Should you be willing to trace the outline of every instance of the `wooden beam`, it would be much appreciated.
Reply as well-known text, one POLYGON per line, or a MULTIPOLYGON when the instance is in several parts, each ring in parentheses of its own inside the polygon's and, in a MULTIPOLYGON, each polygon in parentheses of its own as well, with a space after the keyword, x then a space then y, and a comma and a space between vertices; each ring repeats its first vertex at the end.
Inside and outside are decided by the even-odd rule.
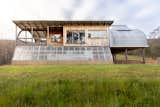
POLYGON ((48 44, 49 40, 48 42, 49 39, 49 26, 47 26, 47 46, 49 43, 48 44))
POLYGON ((117 63, 116 58, 116 54, 113 54, 113 62, 116 64, 117 63))
POLYGON ((19 33, 17 35, 17 39, 18 39, 20 35, 23 30, 19 31, 19 33))
MULTIPOLYGON (((36 38, 39 38, 40 35, 39 34, 37 31, 36 32, 34 28, 33 37, 35 40, 36 41, 37 41, 34 36, 36 36, 36 38)), ((29 23, 25 23, 30 26, 33 26, 37 28, 39 27, 37 26, 33 23, 32 25, 29 23)), ((34 27, 32 27, 32 28, 33 28, 34 27)))
POLYGON ((23 38, 18 38, 21 39, 31 39, 33 38, 29 38, 21 37, 23 38))
MULTIPOLYGON (((42 28, 44 29, 40 28, 34 28, 33 26, 35 32, 36 31, 46 31, 48 29, 46 29, 42 28)), ((21 30, 25 31, 31 31, 31 29, 29 28, 26 28, 21 30)))
MULTIPOLYGON (((44 28, 39 28, 38 26, 33 23, 34 24, 28 23, 26 22, 25 24, 29 27, 33 28, 31 29, 31 30, 27 28, 25 28, 25 30, 30 32, 35 41, 35 45, 37 41, 39 41, 40 36, 41 36, 38 31, 44 30, 42 29, 44 28), (32 30, 33 29, 34 29, 33 33, 32 30), (33 26, 34 26, 35 27, 33 27, 33 26)), ((33 40, 32 41, 33 43, 33 40)))
POLYGON ((144 65, 145 63, 145 48, 142 48, 142 61, 144 65))
POLYGON ((33 43, 33 35, 34 31, 33 33, 33 27, 31 27, 31 31, 32 39, 32 45, 33 43))
POLYGON ((18 27, 22 30, 23 29, 25 29, 25 26, 23 24, 19 23, 18 27))
POLYGON ((25 39, 26 37, 25 42, 27 42, 27 31, 25 31, 25 39))
POLYGON ((115 63, 117 63, 117 61, 116 54, 114 55, 115 59, 115 63))
POLYGON ((128 51, 126 47, 125 52, 125 59, 127 65, 128 62, 128 51))
MULTIPOLYGON (((47 30, 48 29, 44 29, 42 32, 45 37, 47 37, 47 32, 46 34, 47 30)), ((43 25, 42 21, 40 24, 42 27, 43 28, 47 28, 45 26, 47 26, 47 24, 45 25, 43 25)))
MULTIPOLYGON (((17 42, 17 36, 18 38, 17 31, 17 25, 15 25, 15 35, 16 39, 15 37, 16 41, 17 42)), ((16 43, 15 43, 16 46, 18 44, 16 43)))

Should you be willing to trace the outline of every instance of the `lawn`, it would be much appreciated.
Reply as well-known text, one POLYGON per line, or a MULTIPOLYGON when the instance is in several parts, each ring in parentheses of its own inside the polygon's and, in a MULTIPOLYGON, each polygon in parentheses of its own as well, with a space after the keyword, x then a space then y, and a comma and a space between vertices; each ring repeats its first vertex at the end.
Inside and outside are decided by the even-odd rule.
MULTIPOLYGON (((135 64, 141 61, 142 63, 142 56, 128 55, 127 58, 128 56, 128 60, 133 61, 137 61, 133 63, 135 63, 135 64)), ((148 64, 157 64, 157 60, 150 57, 145 57, 145 62, 148 64)), ((116 60, 121 61, 122 59, 125 63, 125 55, 121 54, 117 54, 116 56, 116 60)))
POLYGON ((160 66, 158 65, 36 65, 32 66, 0 66, 0 107, 160 107, 160 66))
MULTIPOLYGON (((129 60, 142 60, 142 56, 130 55, 127 56, 129 60)), ((125 55, 121 54, 117 54, 116 56, 118 60, 125 60, 125 55)), ((145 57, 145 58, 146 61, 155 60, 150 57, 145 57)))

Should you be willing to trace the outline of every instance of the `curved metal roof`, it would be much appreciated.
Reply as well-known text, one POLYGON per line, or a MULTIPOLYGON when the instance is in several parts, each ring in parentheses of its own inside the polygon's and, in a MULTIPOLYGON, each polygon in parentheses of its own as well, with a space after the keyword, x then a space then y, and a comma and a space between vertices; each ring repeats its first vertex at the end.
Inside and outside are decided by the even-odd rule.
POLYGON ((110 30, 110 45, 111 49, 113 47, 117 48, 120 47, 148 47, 147 39, 146 38, 145 34, 141 31, 137 29, 129 29, 127 26, 123 25, 119 26, 121 25, 117 26, 112 26, 112 28, 110 30))

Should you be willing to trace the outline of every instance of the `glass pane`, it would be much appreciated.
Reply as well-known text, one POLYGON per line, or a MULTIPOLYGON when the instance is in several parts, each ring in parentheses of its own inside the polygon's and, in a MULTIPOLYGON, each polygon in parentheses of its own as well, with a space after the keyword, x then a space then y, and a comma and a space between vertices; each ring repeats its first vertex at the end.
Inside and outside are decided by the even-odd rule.
POLYGON ((106 38, 107 36, 107 32, 105 31, 100 31, 96 30, 98 31, 94 30, 96 31, 88 31, 88 38, 106 38))
POLYGON ((17 46, 15 50, 15 52, 13 57, 13 61, 92 61, 112 61, 112 57, 111 52, 109 47, 91 47, 71 46, 66 47, 62 46, 17 46))
POLYGON ((84 44, 85 42, 85 31, 67 31, 67 38, 66 43, 71 44, 84 44))
POLYGON ((51 42, 61 42, 62 41, 61 36, 61 34, 55 34, 51 36, 51 42))

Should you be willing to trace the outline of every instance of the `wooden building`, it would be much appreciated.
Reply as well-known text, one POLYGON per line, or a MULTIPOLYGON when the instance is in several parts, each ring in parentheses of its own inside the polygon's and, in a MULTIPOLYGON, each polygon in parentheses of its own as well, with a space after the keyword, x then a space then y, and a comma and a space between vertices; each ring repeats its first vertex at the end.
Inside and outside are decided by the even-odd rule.
POLYGON ((15 64, 42 64, 71 63, 76 63, 81 64, 88 63, 93 64, 102 63, 106 64, 107 63, 113 63, 113 61, 110 44, 110 40, 111 38, 109 29, 113 22, 114 21, 46 21, 42 20, 44 21, 12 21, 15 23, 16 27, 16 47, 13 59, 12 58, 12 63, 15 64), (18 27, 21 30, 17 30, 18 27))

